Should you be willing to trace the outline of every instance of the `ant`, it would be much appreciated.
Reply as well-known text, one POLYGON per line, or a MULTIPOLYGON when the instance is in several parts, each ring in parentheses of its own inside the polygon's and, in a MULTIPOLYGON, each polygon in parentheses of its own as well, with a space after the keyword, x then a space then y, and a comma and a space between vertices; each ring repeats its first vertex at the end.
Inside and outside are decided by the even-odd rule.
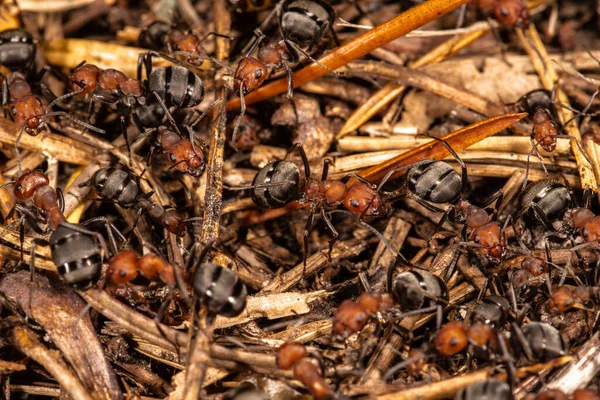
POLYGON ((477 400, 481 399, 494 400, 512 400, 513 398, 512 392, 510 386, 504 382, 492 379, 482 381, 474 382, 463 389, 456 395, 455 400, 477 400))
POLYGON ((600 304, 600 287, 578 286, 574 288, 571 288, 567 286, 562 286, 553 291, 546 303, 546 309, 551 313, 556 314, 566 312, 573 308, 581 308, 588 310, 590 305, 600 304))
POLYGON ((278 368, 282 370, 287 370, 292 369, 295 378, 306 386, 311 395, 317 400, 330 400, 335 398, 334 392, 327 384, 318 367, 308 356, 308 351, 304 345, 297 343, 285 343, 279 347, 276 357, 276 363, 278 368))
POLYGON ((144 195, 140 186, 141 177, 136 174, 132 170, 121 164, 116 164, 118 165, 102 168, 96 171, 89 181, 80 184, 80 187, 87 186, 93 187, 97 195, 104 201, 108 201, 113 202, 124 208, 130 208, 134 207, 138 209, 138 218, 142 211, 146 211, 150 217, 169 232, 181 237, 184 236, 187 230, 185 223, 191 220, 185 220, 175 209, 166 209, 160 205, 147 200, 153 195, 153 191, 144 195))
POLYGON ((355 302, 350 300, 344 300, 338 308, 333 318, 332 325, 332 335, 334 340, 343 341, 353 334, 361 330, 368 321, 370 316, 388 311, 394 304, 399 304, 403 313, 394 318, 401 318, 415 314, 420 314, 436 310, 438 311, 437 318, 441 325, 441 311, 440 304, 447 304, 449 299, 447 286, 440 278, 425 270, 414 268, 400 273, 394 276, 394 269, 390 268, 388 272, 387 285, 389 293, 380 294, 367 292, 360 295, 355 302))
POLYGON ((292 72, 288 62, 295 63, 299 61, 301 55, 331 72, 336 73, 311 56, 310 52, 322 39, 325 32, 329 31, 338 47, 340 43, 333 29, 335 13, 331 5, 322 0, 284 0, 278 4, 259 29, 254 30, 254 40, 246 54, 239 62, 234 77, 234 91, 240 99, 240 114, 237 119, 231 139, 234 144, 241 120, 246 111, 245 96, 259 88, 269 74, 269 70, 278 69, 285 69, 288 79, 287 97, 297 115, 295 106, 292 100, 293 94, 292 72), (278 24, 281 41, 269 43, 259 48, 260 43, 265 37, 261 28, 266 27, 276 13, 278 17, 278 24), (257 58, 250 56, 258 46, 257 58), (302 45, 308 45, 308 52, 302 49, 302 45))
POLYGON ((331 160, 325 158, 322 174, 320 181, 311 179, 310 167, 305 151, 300 143, 296 143, 288 151, 288 155, 295 150, 299 151, 304 167, 304 178, 302 178, 298 166, 290 161, 275 161, 266 165, 255 176, 251 185, 242 187, 224 187, 230 190, 251 190, 251 198, 255 205, 262 209, 269 209, 282 207, 294 201, 301 203, 310 203, 311 209, 305 228, 303 237, 304 253, 304 265, 306 266, 308 250, 308 236, 313 226, 315 213, 319 213, 333 237, 329 242, 329 255, 339 234, 333 225, 326 211, 327 207, 336 207, 342 204, 348 212, 359 217, 358 223, 376 234, 384 243, 388 244, 387 240, 378 232, 362 220, 363 217, 383 217, 387 212, 387 205, 380 192, 381 187, 385 180, 379 186, 372 184, 363 178, 354 174, 347 175, 358 180, 348 188, 341 180, 327 178, 331 160))
MULTIPOLYGON (((536 89, 524 95, 515 103, 518 110, 523 112, 527 112, 532 118, 533 126, 531 136, 532 148, 528 155, 528 166, 523 184, 523 189, 527 185, 529 169, 529 160, 532 152, 535 152, 547 176, 548 172, 543 162, 543 159, 538 150, 538 146, 547 152, 551 153, 555 151, 558 138, 564 138, 575 139, 573 136, 563 134, 559 126, 558 119, 553 107, 555 103, 553 97, 553 93, 544 89, 536 89)), ((592 165, 578 141, 576 140, 576 144, 588 163, 592 165)))
POLYGON ((31 136, 37 136, 46 126, 45 118, 51 116, 64 116, 85 127, 101 134, 106 132, 76 119, 63 111, 53 112, 49 112, 50 108, 44 109, 43 101, 41 97, 33 94, 31 87, 28 83, 25 75, 19 72, 12 72, 2 81, 2 105, 4 109, 5 117, 8 110, 17 125, 21 127, 15 142, 15 149, 17 156, 19 168, 21 168, 21 162, 19 146, 22 136, 24 132, 31 136))
POLYGON ((202 44, 209 36, 215 36, 231 40, 234 39, 229 36, 211 32, 201 38, 191 30, 181 30, 174 24, 170 24, 166 22, 157 20, 153 22, 141 31, 138 41, 142 47, 158 51, 164 50, 169 54, 176 57, 182 55, 183 62, 195 67, 201 66, 206 59, 221 66, 229 69, 229 67, 219 60, 208 56, 206 50, 202 44))
MULTIPOLYGON (((52 188, 46 175, 38 171, 25 170, 16 181, 12 181, 0 186, 0 190, 9 185, 14 185, 14 196, 21 201, 33 200, 35 207, 40 211, 52 232, 48 242, 38 238, 34 243, 42 245, 50 245, 53 259, 62 280, 76 289, 82 290, 93 286, 99 279, 102 268, 101 250, 108 255, 108 250, 102 235, 84 228, 82 226, 68 223, 63 213, 64 199, 61 190, 52 188), (96 242, 93 237, 97 238, 96 242)), ((15 211, 21 213, 21 243, 24 239, 23 220, 27 219, 32 229, 39 234, 44 234, 37 223, 37 217, 30 210, 18 204, 7 214, 9 219, 15 211)), ((124 239, 118 230, 102 216, 85 221, 85 225, 98 221, 103 222, 107 227, 108 234, 112 245, 116 249, 116 242, 113 235, 114 230, 123 241, 124 239)), ((35 245, 31 247, 32 255, 31 268, 33 274, 35 245)))

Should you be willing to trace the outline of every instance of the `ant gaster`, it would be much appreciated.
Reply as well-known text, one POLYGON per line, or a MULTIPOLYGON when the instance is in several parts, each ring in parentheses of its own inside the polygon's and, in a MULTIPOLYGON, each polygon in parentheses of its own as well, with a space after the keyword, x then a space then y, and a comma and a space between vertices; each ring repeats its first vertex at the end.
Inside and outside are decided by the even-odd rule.
POLYGON ((206 257, 213 246, 214 242, 209 242, 202 250, 199 255, 192 270, 195 270, 193 280, 193 285, 194 291, 201 304, 207 308, 209 321, 216 315, 222 315, 226 317, 234 317, 240 314, 245 308, 246 304, 247 290, 246 286, 243 282, 233 271, 210 262, 205 262, 206 257))
POLYGON ((27 76, 35 69, 35 65, 37 49, 37 45, 33 40, 31 34, 24 30, 20 29, 11 29, 0 32, 0 64, 13 72, 21 72, 27 76))

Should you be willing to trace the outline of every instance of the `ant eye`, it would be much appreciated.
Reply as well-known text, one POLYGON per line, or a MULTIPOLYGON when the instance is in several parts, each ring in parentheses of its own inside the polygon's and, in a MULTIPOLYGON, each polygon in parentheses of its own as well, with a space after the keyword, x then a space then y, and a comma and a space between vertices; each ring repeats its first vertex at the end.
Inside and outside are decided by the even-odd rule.
POLYGON ((42 104, 41 100, 39 98, 35 97, 36 103, 41 106, 42 104))
POLYGON ((15 189, 17 191, 21 191, 22 189, 22 185, 17 185, 15 189))
POLYGON ((478 235, 477 234, 474 238, 474 242, 477 243, 479 243, 480 239, 478 235))
POLYGON ((16 107, 13 107, 11 111, 13 115, 16 115, 17 114, 17 110, 16 107))
POLYGON ((504 8, 501 8, 500 11, 501 15, 506 16, 508 15, 508 10, 504 8))
POLYGON ((128 273, 124 270, 120 270, 119 273, 119 274, 121 277, 125 277, 127 274, 128 273))
POLYGON ((257 69, 254 74, 254 77, 258 79, 259 78, 262 76, 262 70, 258 69, 257 69))
POLYGON ((588 236, 588 232, 589 233, 587 229, 585 228, 584 228, 581 233, 582 233, 582 236, 588 236))
POLYGON ((355 199, 352 199, 350 202, 350 203, 353 207, 357 207, 359 206, 359 202, 355 199))
POLYGON ((171 161, 174 162, 178 161, 177 160, 177 159, 174 154, 170 154, 169 156, 171 161))

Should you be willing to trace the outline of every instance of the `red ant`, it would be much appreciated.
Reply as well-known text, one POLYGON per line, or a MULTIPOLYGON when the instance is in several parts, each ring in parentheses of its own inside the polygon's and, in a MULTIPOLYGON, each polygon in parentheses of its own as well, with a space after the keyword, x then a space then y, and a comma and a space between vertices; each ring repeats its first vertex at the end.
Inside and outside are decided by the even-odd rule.
MULTIPOLYGON (((240 99, 240 113, 235 123, 231 141, 235 147, 237 133, 243 116, 245 115, 246 109, 245 96, 257 90, 272 71, 280 69, 284 69, 287 73, 288 87, 286 96, 292 107, 297 118, 296 108, 293 99, 293 89, 292 70, 287 59, 298 59, 293 54, 296 52, 290 52, 289 41, 284 40, 277 42, 270 42, 263 46, 259 46, 262 40, 266 38, 260 30, 256 30, 254 34, 258 37, 245 56, 240 59, 234 75, 234 91, 240 99), (259 48, 256 57, 250 56, 257 47, 259 48)), ((303 51, 301 52, 315 63, 335 74, 339 74, 330 69, 303 51)), ((300 50, 295 47, 294 50, 300 50)), ((233 148, 237 151, 237 147, 233 148)))
POLYGON ((351 335, 361 330, 372 316, 377 314, 385 312, 394 305, 394 300, 390 294, 364 293, 357 298, 356 302, 347 299, 342 302, 338 308, 332 320, 332 335, 334 340, 341 341, 346 339, 351 335))
MULTIPOLYGON (((555 151, 558 138, 565 138, 574 139, 573 137, 562 133, 558 123, 556 114, 553 111, 553 105, 556 104, 553 98, 554 94, 551 92, 543 89, 537 89, 525 94, 515 103, 518 110, 529 113, 532 119, 533 125, 531 136, 532 148, 528 155, 528 166, 523 186, 523 190, 526 186, 528 181, 529 163, 529 159, 532 153, 535 152, 541 163, 547 176, 548 172, 543 162, 543 159, 537 148, 538 146, 547 152, 551 153, 555 151)), ((588 163, 592 164, 577 140, 576 144, 588 163)))
POLYGON ((600 287, 578 286, 574 288, 571 288, 567 286, 562 286, 553 291, 546 303, 546 309, 551 313, 557 314, 566 312, 573 308, 582 308, 588 310, 589 305, 600 303, 600 287))
POLYGON ((275 161, 265 166, 256 174, 251 186, 237 187, 224 187, 230 190, 243 190, 250 189, 253 202, 262 209, 269 209, 282 207, 294 201, 311 204, 311 209, 304 232, 304 264, 306 265, 308 250, 308 234, 312 230, 315 214, 319 213, 333 237, 329 242, 329 255, 339 234, 333 225, 326 211, 327 207, 336 207, 342 204, 350 214, 360 216, 358 223, 373 232, 391 249, 388 241, 370 225, 362 221, 362 217, 383 217, 387 212, 387 205, 380 192, 381 186, 386 183, 386 178, 377 186, 354 174, 347 175, 358 180, 348 188, 341 180, 327 179, 328 171, 331 160, 325 158, 321 181, 311 179, 310 169, 308 159, 302 145, 298 143, 288 150, 288 154, 295 150, 299 151, 304 167, 304 180, 301 176, 300 169, 291 161, 275 161))
POLYGON ((18 149, 20 141, 24 132, 32 136, 37 136, 46 126, 44 119, 49 116, 64 116, 85 127, 104 135, 104 131, 76 119, 65 112, 49 112, 50 108, 44 109, 42 98, 34 94, 24 75, 18 72, 14 72, 5 77, 2 83, 2 104, 6 115, 8 109, 13 119, 21 128, 18 134, 15 142, 15 146, 19 167, 21 169, 21 162, 19 149, 18 149))
POLYGON ((210 36, 215 36, 231 40, 233 40, 232 37, 216 33, 217 32, 210 32, 201 39, 197 34, 190 30, 184 30, 178 29, 175 25, 162 21, 155 21, 143 29, 138 40, 141 46, 147 48, 154 50, 164 50, 168 53, 174 56, 184 56, 182 61, 194 67, 200 67, 206 59, 223 67, 230 68, 228 66, 217 59, 208 56, 205 48, 202 43, 210 36))
POLYGON ((279 369, 286 370, 293 369, 293 373, 295 378, 306 386, 311 395, 318 400, 330 400, 335 397, 334 393, 327 383, 324 379, 318 367, 308 356, 308 351, 304 345, 297 343, 286 343, 279 347, 276 357, 276 362, 279 369))

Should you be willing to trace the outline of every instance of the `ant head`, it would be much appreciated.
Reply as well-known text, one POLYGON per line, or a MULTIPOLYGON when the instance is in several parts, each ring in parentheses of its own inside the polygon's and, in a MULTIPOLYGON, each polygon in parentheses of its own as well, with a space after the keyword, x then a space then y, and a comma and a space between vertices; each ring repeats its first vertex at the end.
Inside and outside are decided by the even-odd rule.
POLYGON ((332 336, 333 340, 339 342, 343 341, 356 332, 360 331, 368 320, 369 316, 366 310, 362 306, 351 300, 344 300, 338 308, 332 320, 332 336))
POLYGON ((295 363, 301 359, 307 357, 307 350, 305 346, 301 344, 297 343, 286 343, 278 348, 276 358, 276 362, 279 369, 286 370, 292 368, 295 363))
POLYGON ((49 180, 47 176, 43 173, 39 171, 25 170, 19 178, 15 181, 14 186, 14 196, 20 200, 24 200, 29 199, 33 197, 35 191, 40 187, 49 185, 49 180))
POLYGON ((44 126, 44 122, 42 118, 45 112, 41 99, 37 96, 31 95, 16 101, 12 104, 11 111, 14 120, 18 125, 23 127, 26 132, 31 135, 36 135, 40 129, 44 126))
POLYGON ((362 215, 368 217, 383 217, 387 212, 387 206, 377 191, 367 184, 362 182, 357 182, 349 188, 344 201, 344 205, 346 209, 355 214, 362 215))
POLYGON ((262 84, 266 78, 268 73, 268 70, 262 62, 255 58, 249 56, 241 59, 235 73, 234 86, 234 90, 239 97, 240 89, 241 89, 244 96, 258 89, 262 84))
POLYGON ((192 143, 187 140, 182 140, 179 144, 171 149, 168 156, 175 169, 195 177, 199 177, 202 176, 205 170, 205 155, 200 151, 196 151, 192 143))
POLYGON ((92 64, 85 64, 75 70, 72 74, 69 85, 71 90, 77 92, 82 95, 89 93, 95 89, 97 85, 100 72, 99 68, 92 64))
POLYGON ((478 245, 477 251, 496 260, 500 260, 506 254, 506 239, 503 231, 499 224, 495 222, 491 222, 473 230, 471 237, 474 243, 478 245))
POLYGON ((464 350, 468 344, 468 340, 466 330, 464 325, 462 322, 454 321, 446 324, 440 328, 434 340, 434 345, 437 351, 443 356, 451 356, 464 350))
POLYGON ((359 296, 356 302, 357 304, 369 313, 374 314, 378 312, 384 312, 394 304, 393 297, 389 294, 368 293, 364 293, 359 296))
POLYGON ((547 304, 547 308, 549 312, 558 313, 566 312, 570 309, 576 304, 576 300, 571 289, 563 286, 553 291, 552 295, 547 304))
POLYGON ((107 277, 112 283, 119 285, 127 283, 136 278, 138 273, 137 269, 138 253, 131 249, 128 249, 123 251, 111 258, 108 264, 107 277))
POLYGON ((546 261, 540 258, 536 257, 526 256, 521 263, 522 268, 528 271, 531 275, 536 277, 541 275, 547 271, 547 265, 546 261))
POLYGON ((183 217, 176 210, 173 209, 165 211, 163 219, 163 225, 165 229, 169 232, 181 237, 185 236, 187 229, 183 217))
POLYGON ((494 14, 497 20, 503 24, 510 26, 517 26, 525 29, 529 23, 529 12, 522 0, 499 0, 494 10, 494 14))

